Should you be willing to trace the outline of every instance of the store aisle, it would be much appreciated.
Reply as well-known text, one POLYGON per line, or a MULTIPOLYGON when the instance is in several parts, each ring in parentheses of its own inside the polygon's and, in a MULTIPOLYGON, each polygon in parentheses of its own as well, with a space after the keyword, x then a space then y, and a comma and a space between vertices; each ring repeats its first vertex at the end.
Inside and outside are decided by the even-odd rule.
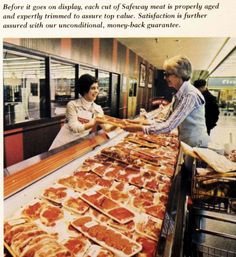
POLYGON ((214 142, 220 145, 224 146, 224 144, 229 143, 230 139, 230 133, 232 133, 232 140, 234 145, 236 146, 236 116, 231 113, 230 112, 230 116, 225 116, 221 111, 220 117, 218 121, 217 125, 211 132, 211 136, 212 142, 214 142))

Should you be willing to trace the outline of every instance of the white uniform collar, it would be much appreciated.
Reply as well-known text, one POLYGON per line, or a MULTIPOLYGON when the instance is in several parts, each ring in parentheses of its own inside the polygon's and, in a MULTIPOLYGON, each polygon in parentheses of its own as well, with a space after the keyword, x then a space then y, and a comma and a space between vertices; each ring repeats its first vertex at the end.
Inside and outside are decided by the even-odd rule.
POLYGON ((90 102, 85 99, 84 97, 80 96, 80 98, 76 100, 76 104, 78 107, 82 107, 82 109, 83 109, 97 113, 101 113, 102 108, 101 107, 101 106, 96 104, 94 101, 90 102))
POLYGON ((94 102, 92 100, 91 102, 86 100, 84 97, 81 97, 81 102, 83 106, 87 109, 88 107, 88 109, 94 106, 94 102))

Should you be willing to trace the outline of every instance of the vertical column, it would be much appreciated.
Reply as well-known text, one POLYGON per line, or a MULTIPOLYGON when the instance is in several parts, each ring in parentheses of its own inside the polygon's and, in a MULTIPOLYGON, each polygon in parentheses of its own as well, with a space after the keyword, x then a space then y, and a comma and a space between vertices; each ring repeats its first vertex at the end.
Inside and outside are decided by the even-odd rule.
MULTIPOLYGON (((129 48, 126 48, 125 66, 125 75, 127 79, 126 83, 129 84, 129 69, 130 71, 129 62, 129 57, 130 53, 129 48)), ((128 89, 124 95, 123 94, 124 99, 124 103, 123 116, 126 117, 127 117, 128 109, 128 95, 129 87, 128 89)))
POLYGON ((62 38, 61 41, 61 55, 67 58, 71 58, 71 39, 69 38, 62 38))
POLYGON ((40 92, 40 118, 50 117, 51 115, 51 108, 50 89, 50 82, 51 84, 50 77, 50 73, 51 57, 46 57, 45 60, 45 70, 46 68, 45 80, 40 80, 40 86, 39 84, 40 92))
POLYGON ((139 69, 139 65, 137 64, 139 64, 138 60, 138 56, 139 55, 135 54, 135 63, 134 74, 137 79, 138 79, 138 77, 139 71, 138 73, 139 69))
POLYGON ((128 77, 129 73, 129 68, 130 70, 129 63, 129 55, 130 51, 129 53, 129 48, 126 48, 126 52, 125 67, 125 73, 128 77))
POLYGON ((118 47, 118 43, 117 39, 113 39, 113 45, 112 60, 112 70, 115 71, 117 70, 117 59, 118 47))
POLYGON ((137 80, 136 96, 136 99, 135 104, 136 102, 135 110, 135 114, 138 112, 136 111, 140 109, 140 103, 141 103, 139 99, 140 90, 139 89, 139 57, 135 52, 135 56, 134 71, 134 75, 137 80))
POLYGON ((93 65, 98 66, 99 62, 100 52, 100 39, 98 38, 94 38, 93 41, 93 65))
MULTIPOLYGON (((112 74, 111 93, 112 93, 111 98, 111 115, 115 117, 119 117, 120 109, 121 88, 121 84, 120 75, 117 80, 117 75, 113 74, 112 74), (117 83, 119 84, 116 84, 117 83)), ((118 48, 118 43, 117 39, 113 39, 112 54, 112 71, 117 72, 117 66, 118 48)))

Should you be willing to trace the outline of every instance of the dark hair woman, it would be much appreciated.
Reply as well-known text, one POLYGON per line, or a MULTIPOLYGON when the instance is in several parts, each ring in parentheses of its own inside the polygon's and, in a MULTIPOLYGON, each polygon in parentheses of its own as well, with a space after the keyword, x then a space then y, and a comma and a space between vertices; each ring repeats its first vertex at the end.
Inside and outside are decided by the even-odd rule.
POLYGON ((79 93, 82 97, 83 96, 87 93, 89 92, 90 88, 93 84, 97 84, 98 83, 97 79, 89 74, 85 74, 81 76, 80 77, 77 83, 75 91, 76 91, 75 93, 75 97, 76 99, 79 98, 79 93))
POLYGON ((88 74, 85 74, 80 77, 76 86, 75 93, 75 100, 68 102, 66 110, 66 122, 57 135, 52 144, 49 150, 53 149, 82 137, 88 135, 89 133, 96 124, 95 118, 97 114, 103 114, 103 111, 100 105, 98 105, 94 102, 99 94, 99 87, 96 78, 88 74))

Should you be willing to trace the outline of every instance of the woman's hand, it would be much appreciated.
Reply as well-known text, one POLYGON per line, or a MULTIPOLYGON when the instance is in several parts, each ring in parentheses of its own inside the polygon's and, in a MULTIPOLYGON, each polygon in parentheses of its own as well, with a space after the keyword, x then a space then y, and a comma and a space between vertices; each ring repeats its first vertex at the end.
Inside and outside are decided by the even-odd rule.
POLYGON ((128 124, 124 126, 123 129, 130 132, 134 132, 143 131, 143 126, 140 124, 134 124, 126 123, 128 124))
POLYGON ((138 119, 133 120, 129 119, 123 119, 127 124, 131 124, 129 123, 136 124, 140 124, 140 120, 138 119))
POLYGON ((150 121, 147 119, 140 118, 138 119, 133 120, 127 119, 123 120, 128 124, 137 124, 146 125, 150 125, 150 121))
POLYGON ((95 127, 96 123, 96 119, 91 119, 90 121, 84 124, 85 130, 95 127))

